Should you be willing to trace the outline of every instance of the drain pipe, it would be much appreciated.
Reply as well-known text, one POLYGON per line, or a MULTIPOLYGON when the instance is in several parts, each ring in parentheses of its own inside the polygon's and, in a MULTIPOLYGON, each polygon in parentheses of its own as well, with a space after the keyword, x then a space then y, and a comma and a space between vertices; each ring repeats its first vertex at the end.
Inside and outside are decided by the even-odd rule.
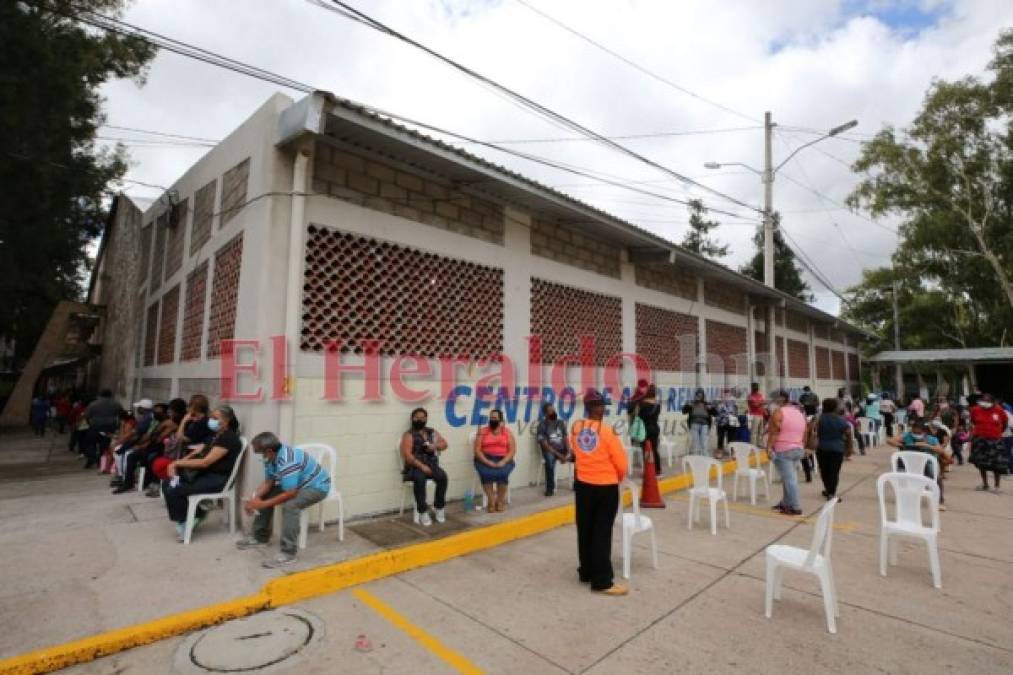
MULTIPOLYGON (((296 152, 293 169, 286 291, 284 332, 286 349, 285 358, 285 380, 283 390, 286 398, 294 396, 297 360, 299 349, 302 279, 303 275, 305 226, 305 206, 308 190, 310 151, 305 145, 296 152)), ((281 401, 279 419, 279 435, 285 442, 294 443, 295 421, 293 400, 281 401)))

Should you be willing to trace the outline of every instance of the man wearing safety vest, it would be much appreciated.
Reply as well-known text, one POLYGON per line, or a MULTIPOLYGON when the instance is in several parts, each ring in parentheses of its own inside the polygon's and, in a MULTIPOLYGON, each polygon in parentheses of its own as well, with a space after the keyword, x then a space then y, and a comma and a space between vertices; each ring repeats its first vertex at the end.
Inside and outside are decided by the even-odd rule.
POLYGON ((575 456, 576 481, 574 486, 579 562, 578 574, 581 582, 590 584, 593 591, 616 596, 628 594, 625 586, 613 583, 614 573, 611 561, 613 524, 617 514, 620 496, 620 484, 627 473, 627 456, 620 440, 609 425, 603 421, 606 400, 597 390, 589 389, 584 396, 586 419, 575 422, 571 430, 570 446, 575 456))

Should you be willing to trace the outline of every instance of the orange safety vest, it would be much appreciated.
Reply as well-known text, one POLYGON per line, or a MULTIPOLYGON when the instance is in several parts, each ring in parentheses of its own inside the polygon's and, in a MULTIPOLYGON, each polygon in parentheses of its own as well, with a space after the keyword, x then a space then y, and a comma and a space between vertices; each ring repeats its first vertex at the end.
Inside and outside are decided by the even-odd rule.
POLYGON ((570 445, 575 457, 577 479, 584 483, 598 485, 611 485, 620 483, 628 472, 627 456, 622 443, 607 423, 588 419, 584 419, 574 423, 571 430, 570 445))

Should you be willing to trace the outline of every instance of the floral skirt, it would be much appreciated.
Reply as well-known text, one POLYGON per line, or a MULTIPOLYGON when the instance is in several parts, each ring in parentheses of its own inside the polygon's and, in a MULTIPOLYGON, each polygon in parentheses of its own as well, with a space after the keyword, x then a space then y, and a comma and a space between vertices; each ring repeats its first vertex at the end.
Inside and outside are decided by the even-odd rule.
POLYGON ((972 448, 968 461, 980 470, 995 472, 1001 474, 1009 474, 1010 463, 1009 452, 1002 440, 993 440, 981 438, 975 438, 972 443, 972 448))

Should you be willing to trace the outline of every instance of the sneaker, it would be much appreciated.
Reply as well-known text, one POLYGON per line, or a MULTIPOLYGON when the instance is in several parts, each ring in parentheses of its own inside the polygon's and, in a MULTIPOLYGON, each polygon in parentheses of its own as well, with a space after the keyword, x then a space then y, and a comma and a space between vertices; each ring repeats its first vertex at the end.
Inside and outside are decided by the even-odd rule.
POLYGON ((988 491, 989 487, 986 485, 979 485, 975 487, 976 492, 977 491, 988 491))
POLYGON ((941 504, 940 504, 938 508, 939 511, 945 511, 947 510, 945 505, 941 504))
POLYGON ((185 528, 184 523, 175 523, 177 538, 177 542, 181 543, 184 542, 185 528))
POLYGON ((432 519, 427 511, 421 514, 416 511, 415 510, 413 522, 416 524, 422 525, 424 527, 428 527, 432 525, 432 519))
POLYGON ((112 491, 112 494, 122 494, 128 492, 133 491, 134 487, 133 485, 122 483, 112 491))
POLYGON ((996 487, 992 489, 993 494, 1002 494, 1002 490, 998 487, 996 487))
POLYGON ((549 489, 545 490, 544 495, 546 497, 550 497, 554 496, 554 490, 550 490, 549 489))
POLYGON ((628 589, 626 586, 618 584, 613 584, 612 586, 606 589, 599 590, 596 592, 603 594, 611 596, 623 596, 628 594, 628 589))
POLYGON ((446 521, 445 509, 435 509, 435 520, 439 523, 445 523, 446 521))
POLYGON ((260 547, 268 545, 269 541, 262 541, 257 539, 251 535, 248 535, 237 541, 236 546, 238 549, 243 550, 260 547))
POLYGON ((267 560, 262 563, 262 567, 269 569, 274 569, 283 567, 295 563, 297 559, 294 554, 282 553, 270 560, 267 560))
POLYGON ((157 498, 161 496, 160 490, 160 486, 157 484, 152 484, 145 492, 145 496, 152 498, 157 498))

